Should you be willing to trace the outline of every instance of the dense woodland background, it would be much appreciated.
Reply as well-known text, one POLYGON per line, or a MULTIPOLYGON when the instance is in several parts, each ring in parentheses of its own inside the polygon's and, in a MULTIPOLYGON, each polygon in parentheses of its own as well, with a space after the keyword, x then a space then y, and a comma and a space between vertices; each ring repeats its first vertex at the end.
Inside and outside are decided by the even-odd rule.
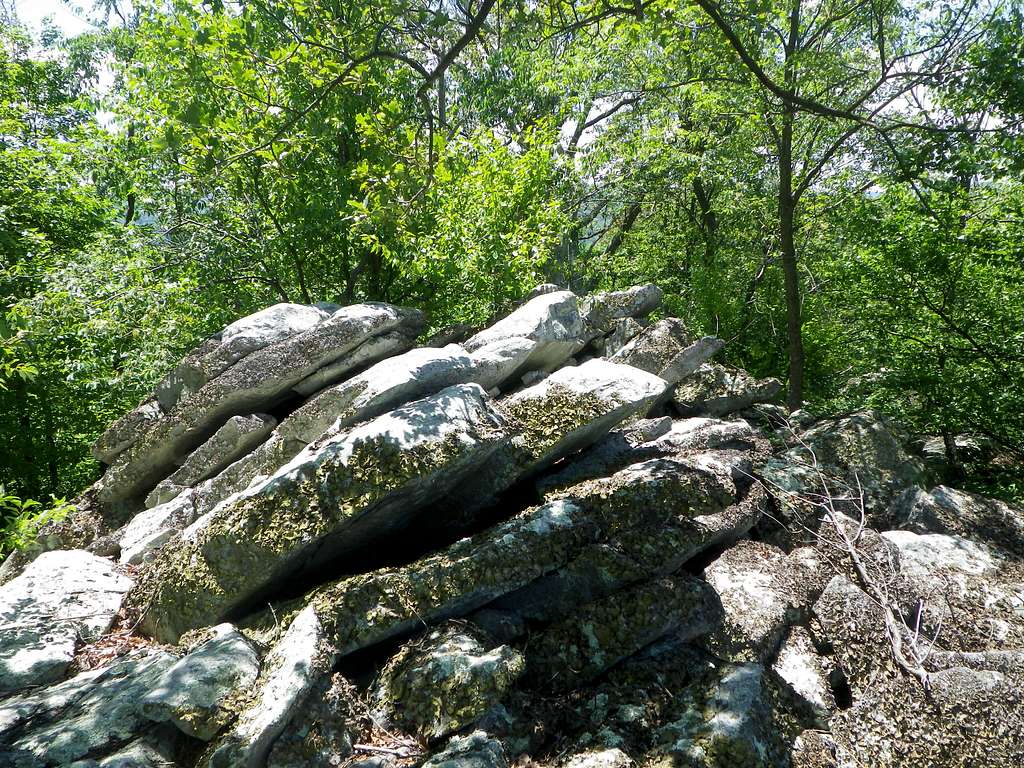
POLYGON ((13 0, 0 0, 0 504, 1 550, 17 544, 39 512, 80 491, 100 473, 87 448, 104 426, 127 409, 189 348, 233 319, 275 302, 383 300, 426 308, 434 329, 453 322, 484 323, 540 282, 556 282, 581 292, 654 281, 667 291, 666 311, 726 340, 725 361, 788 381, 788 404, 827 413, 874 405, 900 418, 918 435, 943 438, 952 479, 1010 499, 1024 491, 1024 3, 891 0, 387 0, 98 0, 88 12, 97 31, 66 40, 52 27, 34 40, 19 22, 13 0), (981 455, 956 449, 956 435, 973 434, 989 447, 981 455))

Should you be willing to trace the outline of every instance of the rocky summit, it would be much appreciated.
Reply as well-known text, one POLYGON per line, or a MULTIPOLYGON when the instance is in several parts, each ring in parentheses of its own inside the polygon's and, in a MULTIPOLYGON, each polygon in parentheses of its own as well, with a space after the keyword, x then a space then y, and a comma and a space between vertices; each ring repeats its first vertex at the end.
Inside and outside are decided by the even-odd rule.
POLYGON ((821 419, 772 404, 781 385, 711 361, 723 342, 694 336, 676 318, 656 318, 663 294, 653 284, 584 297, 546 284, 485 329, 457 329, 421 343, 426 321, 420 311, 383 304, 274 306, 233 323, 189 353, 138 407, 113 424, 93 448, 106 471, 64 520, 49 522, 33 545, 0 566, 0 765, 15 768, 201 767, 505 768, 532 763, 553 768, 907 766, 1019 766, 1024 764, 1024 509, 935 483, 901 428, 872 411, 821 419))

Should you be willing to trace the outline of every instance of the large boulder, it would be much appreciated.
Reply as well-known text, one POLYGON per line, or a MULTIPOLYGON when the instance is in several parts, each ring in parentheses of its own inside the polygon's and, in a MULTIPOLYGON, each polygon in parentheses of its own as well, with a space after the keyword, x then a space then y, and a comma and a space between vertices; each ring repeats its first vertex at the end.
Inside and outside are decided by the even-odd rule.
MULTIPOLYGON (((174 470, 175 466, 206 440, 231 416, 270 410, 289 397, 293 387, 309 375, 353 353, 364 342, 389 331, 401 329, 414 336, 423 324, 422 313, 383 304, 363 304, 346 307, 309 329, 276 341, 249 354, 177 401, 172 409, 138 436, 133 443, 118 454, 97 487, 97 498, 106 508, 115 508, 119 504, 130 504, 147 493, 174 470)), ((349 368, 336 371, 338 379, 350 372, 349 368)), ((111 429, 119 435, 123 430, 116 423, 111 429)))
POLYGON ((81 550, 45 552, 31 563, 22 574, 0 588, 0 695, 28 687, 50 683, 63 678, 69 668, 80 643, 96 641, 110 628, 133 581, 109 561, 81 550))
POLYGON ((452 622, 407 645, 387 663, 374 686, 374 704, 382 721, 395 723, 408 731, 429 739, 439 738, 471 725, 498 703, 525 669, 525 662, 521 653, 507 646, 491 647, 485 635, 465 622, 452 622))
POLYGON ((217 432, 185 459, 180 468, 156 486, 146 499, 146 507, 153 507, 171 500, 184 490, 220 473, 229 465, 248 453, 267 438, 278 422, 266 413, 231 417, 217 432))
POLYGON ((911 488, 890 507, 886 517, 887 527, 899 528, 919 533, 936 533, 960 536, 984 543, 1017 559, 1024 558, 1024 510, 1019 506, 965 491, 940 485, 926 492, 918 487, 911 488))
POLYGON ((402 530, 431 501, 437 499, 483 464, 507 437, 478 385, 461 385, 391 412, 303 452, 268 479, 202 517, 184 531, 174 546, 166 547, 144 569, 133 595, 134 605, 142 611, 142 629, 161 640, 175 641, 184 631, 217 621, 288 579, 314 571, 330 561, 352 555, 373 539, 402 530))
POLYGON ((14 768, 41 768, 51 766, 67 766, 76 760, 109 753, 142 734, 152 724, 137 712, 137 701, 153 687, 175 660, 174 656, 162 650, 140 649, 105 667, 82 673, 64 682, 36 691, 0 700, 0 764, 14 768))
POLYGON ((535 297, 495 324, 469 338, 464 344, 467 351, 473 353, 496 342, 505 341, 512 338, 525 338, 532 343, 533 348, 516 368, 511 369, 507 378, 514 379, 528 370, 553 370, 584 347, 587 339, 585 325, 579 310, 577 296, 570 291, 557 291, 535 297))
POLYGON ((212 636, 178 661, 165 672, 154 688, 144 695, 139 702, 140 711, 146 718, 158 722, 171 722, 187 735, 208 741, 235 717, 237 701, 247 696, 259 673, 260 659, 254 647, 229 623, 212 628, 212 636))
POLYGON ((757 379, 742 370, 705 362, 677 386, 673 398, 677 407, 683 415, 700 414, 717 417, 748 409, 754 405, 772 401, 782 389, 782 383, 776 378, 757 379))
POLYGON ((823 506, 831 503, 835 509, 856 519, 866 514, 868 522, 884 528, 892 504, 909 490, 923 486, 927 478, 922 463, 904 449, 898 429, 881 414, 867 410, 837 419, 820 421, 804 432, 792 431, 789 437, 796 444, 784 453, 765 462, 759 470, 782 506, 782 511, 793 529, 816 530, 823 506))

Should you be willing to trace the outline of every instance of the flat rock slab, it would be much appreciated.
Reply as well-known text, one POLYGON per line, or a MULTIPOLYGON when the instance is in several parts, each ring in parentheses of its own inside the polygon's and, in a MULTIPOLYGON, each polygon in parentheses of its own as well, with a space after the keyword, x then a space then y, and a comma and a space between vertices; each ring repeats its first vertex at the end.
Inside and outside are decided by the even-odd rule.
POLYGON ((711 363, 704 363, 691 375, 681 382, 675 391, 673 399, 682 414, 703 414, 716 417, 747 409, 756 404, 771 402, 782 390, 782 383, 776 378, 757 379, 742 370, 711 363))
POLYGON ((63 551, 58 550, 42 554, 27 567, 22 574, 0 588, 0 693, 15 691, 25 687, 49 683, 62 678, 71 664, 78 643, 96 640, 110 628, 125 596, 132 584, 132 580, 116 570, 110 561, 81 550, 63 551))
POLYGON ((387 662, 373 688, 374 705, 382 721, 396 723, 405 730, 429 739, 439 738, 470 726, 501 700, 525 669, 525 661, 521 653, 505 645, 495 647, 484 634, 465 622, 453 622, 429 632, 406 646, 387 662))
POLYGON ((330 432, 334 434, 355 423, 378 416, 407 402, 433 394, 447 387, 470 382, 474 363, 462 347, 452 344, 440 349, 426 348, 415 349, 379 362, 362 373, 317 394, 283 421, 278 431, 285 438, 308 444, 330 432))
MULTIPOLYGON (((333 647, 343 656, 405 633, 427 622, 435 622, 468 614, 499 597, 565 565, 596 539, 597 528, 579 507, 563 500, 526 510, 507 521, 406 566, 349 577, 315 590, 306 597, 329 632, 333 647)), ((266 615, 265 621, 273 624, 273 615, 266 615)))
POLYGON ((466 350, 472 353, 490 344, 518 337, 527 339, 533 344, 533 348, 517 367, 509 372, 508 378, 515 378, 532 369, 552 370, 564 362, 583 347, 587 340, 586 326, 579 310, 577 295, 568 291, 557 291, 535 297, 495 324, 469 338, 464 344, 466 350))
POLYGON ((539 636, 531 639, 528 650, 529 673, 538 684, 557 689, 570 689, 593 679, 610 667, 665 635, 672 634, 686 640, 698 637, 711 629, 718 617, 713 594, 704 583, 690 577, 678 576, 648 582, 589 604, 548 628, 539 636))
POLYGON ((215 744, 206 764, 208 768, 259 768, 264 765, 274 741, 286 728, 316 685, 327 678, 335 659, 324 628, 313 608, 308 606, 295 616, 284 634, 267 655, 260 676, 247 697, 248 705, 243 707, 234 725, 215 744))
POLYGON ((202 481, 218 474, 229 465, 248 453, 268 437, 278 422, 266 413, 232 417, 211 437, 188 457, 177 471, 159 483, 146 499, 146 507, 153 507, 171 500, 185 489, 193 487, 202 481))
POLYGON ((187 735, 206 741, 212 739, 236 714, 230 706, 231 702, 247 696, 260 671, 260 660, 254 647, 229 623, 212 628, 213 636, 183 657, 167 670, 155 687, 142 698, 139 704, 141 715, 156 722, 171 722, 187 735))
MULTIPOLYGON (((310 329, 271 344, 248 355, 176 403, 173 409, 118 456, 96 487, 97 500, 107 508, 147 493, 208 438, 231 416, 269 410, 287 397, 292 388, 311 374, 346 357, 369 339, 400 328, 413 335, 423 326, 423 313, 384 304, 360 304, 343 308, 310 329)), ((338 379, 349 371, 338 370, 338 379)))
POLYGON ((632 417, 642 417, 667 390, 668 384, 658 377, 630 366, 594 359, 580 365, 560 369, 536 385, 512 394, 500 401, 499 408, 509 421, 509 429, 519 435, 527 456, 520 471, 525 476, 545 468, 559 459, 589 446, 622 421, 632 417))
POLYGON ((143 610, 142 630, 165 641, 175 641, 184 631, 215 622, 284 580, 356 551, 374 538, 399 532, 413 520, 417 512, 480 467, 507 438, 481 387, 472 384, 456 386, 391 412, 300 453, 265 482, 252 487, 195 522, 173 546, 166 547, 144 569, 133 595, 134 605, 143 610))
POLYGON ((138 700, 150 690, 176 659, 173 655, 161 650, 146 649, 133 652, 107 667, 82 673, 68 680, 33 693, 11 697, 0 702, 0 764, 12 768, 35 768, 62 766, 95 754, 105 754, 140 735, 151 723, 136 712, 138 700))

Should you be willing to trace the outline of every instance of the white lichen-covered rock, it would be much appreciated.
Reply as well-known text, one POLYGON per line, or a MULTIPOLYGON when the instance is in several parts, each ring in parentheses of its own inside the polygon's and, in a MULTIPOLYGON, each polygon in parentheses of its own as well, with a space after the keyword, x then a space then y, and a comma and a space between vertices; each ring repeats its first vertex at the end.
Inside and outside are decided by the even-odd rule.
MULTIPOLYGON (((362 343, 387 332, 401 329, 414 336, 423 325, 422 313, 385 304, 360 304, 343 308, 309 329, 270 344, 249 354, 177 401, 173 409, 136 439, 134 443, 119 454, 95 487, 97 501, 106 508, 114 508, 146 494, 233 415, 269 410, 286 398, 293 387, 314 372, 354 354, 362 343)), ((349 371, 338 370, 339 378, 349 371)))
POLYGON ((120 562, 134 565, 142 562, 170 540, 177 533, 192 523, 198 516, 194 489, 186 489, 171 500, 135 515, 130 522, 117 532, 120 562))
POLYGON ((378 416, 410 401, 433 394, 447 387, 469 382, 473 368, 472 358, 458 345, 452 344, 440 349, 420 348, 381 361, 360 374, 322 391, 304 404, 283 421, 278 430, 285 439, 308 444, 327 434, 334 434, 357 422, 378 416))
POLYGON ((444 750, 432 756, 423 764, 423 768, 508 768, 508 762, 503 746, 498 740, 490 738, 484 731, 476 731, 466 736, 452 738, 444 750))
POLYGON ((43 766, 63 766, 95 754, 106 754, 141 734, 151 724, 137 713, 138 699, 151 689, 175 660, 174 656, 161 650, 147 649, 133 652, 106 667, 82 673, 66 681, 37 691, 0 700, 0 764, 12 768, 39 768, 43 766))
POLYGON ((704 583, 690 577, 676 576, 647 582, 586 605, 573 614, 551 625, 541 634, 533 638, 527 650, 530 676, 545 687, 566 690, 593 679, 609 668, 658 639, 669 634, 684 640, 694 639, 708 632, 719 618, 712 594, 704 583))
POLYGON ((709 416, 721 416, 747 409, 756 404, 769 402, 778 395, 782 387, 781 382, 776 378, 756 379, 742 370, 711 363, 704 363, 691 375, 682 380, 676 389, 672 399, 683 414, 705 414, 709 416))
POLYGON ((212 339, 215 344, 204 344, 186 358, 156 386, 155 394, 163 410, 168 413, 183 398, 194 392, 247 355, 311 329, 329 317, 329 313, 315 307, 281 302, 231 323, 212 339))
POLYGON ((886 523, 889 518, 891 505, 909 490, 921 487, 926 477, 923 465, 905 450, 894 426, 882 414, 866 411, 838 419, 821 421, 801 434, 790 436, 797 444, 782 454, 767 461, 760 472, 781 504, 784 515, 793 518, 791 527, 816 530, 820 504, 828 497, 840 512, 859 519, 862 507, 869 523, 886 523))
POLYGON ((110 628, 132 583, 130 578, 117 570, 110 561, 81 550, 65 551, 59 550, 42 554, 28 566, 22 574, 0 588, 0 694, 60 680, 69 668, 79 643, 95 641, 110 628))
POLYGON ((728 665, 723 668, 714 686, 708 689, 696 712, 664 727, 662 738, 677 737, 667 751, 684 764, 708 768, 725 768, 729 766, 748 766, 752 768, 770 768, 778 763, 773 759, 771 744, 774 739, 764 668, 758 664, 745 664, 736 666, 728 665))
POLYGON ((610 357, 612 361, 631 365, 646 371, 657 374, 681 351, 695 342, 696 338, 692 335, 681 321, 675 318, 665 318, 644 329, 624 346, 610 357))
POLYGON ((387 663, 374 686, 374 704, 382 722, 396 722, 404 731, 416 733, 428 739, 439 738, 471 725, 498 703, 525 669, 525 661, 521 653, 505 645, 494 647, 480 631, 465 622, 451 622, 406 646, 387 663))
POLYGON ((105 756, 97 759, 88 758, 71 763, 67 768, 177 768, 175 746, 156 734, 149 734, 135 740, 105 756))
POLYGON ((146 499, 146 506, 150 508, 171 500, 185 489, 193 487, 202 481, 218 474, 229 465, 248 453, 267 438, 278 422, 266 413, 232 417, 211 437, 188 457, 177 471, 159 483, 146 499))
MULTIPOLYGON (((421 626, 466 614, 565 565, 598 535, 597 525, 577 506, 563 500, 529 509, 500 524, 403 567, 389 568, 347 577, 314 590, 306 598, 326 627, 330 627, 332 646, 343 656, 422 627, 421 626)), ((262 623, 273 625, 273 613, 264 614, 262 623)))
POLYGON ((563 768, 632 768, 634 761, 624 752, 616 747, 606 749, 594 749, 574 754, 563 760, 558 764, 563 768))
POLYGON ((511 336, 494 340, 475 349, 470 353, 473 367, 473 380, 487 390, 504 385, 518 372, 523 370, 534 351, 537 345, 535 341, 524 336, 511 336))
POLYGON ((317 684, 328 676, 335 659, 323 626, 313 609, 308 607, 297 614, 284 634, 266 657, 261 674, 248 697, 248 705, 243 708, 231 729, 216 742, 207 764, 209 768, 258 768, 263 765, 275 739, 283 732, 292 718, 300 709, 307 695, 317 684))
POLYGON ((318 369, 292 387, 293 391, 300 395, 308 397, 318 392, 322 389, 344 379, 353 372, 386 359, 392 356, 404 353, 412 349, 415 343, 415 333, 413 329, 400 327, 399 329, 374 336, 366 340, 348 355, 318 369))
POLYGON ((1016 559, 1024 559, 1024 510, 1020 506, 950 487, 939 485, 928 491, 915 487, 903 494, 888 510, 887 521, 889 526, 921 533, 950 534, 983 543, 996 550, 1011 555, 1016 559))
POLYGON ((772 665, 773 671, 791 687, 793 691, 818 713, 823 722, 836 710, 836 702, 829 680, 830 669, 823 658, 819 654, 808 631, 803 626, 793 626, 789 630, 772 665))
POLYGON ((463 346, 472 353, 496 342, 518 337, 529 339, 534 345, 533 349, 519 367, 511 371, 508 378, 517 377, 526 371, 534 369, 552 370, 583 348, 587 339, 585 325, 579 310, 577 296, 570 291, 559 291, 535 297, 495 324, 468 339, 463 346))
POLYGON ((631 417, 643 417, 651 407, 667 390, 666 381, 631 366, 595 359, 578 366, 562 368, 535 385, 500 400, 499 408, 509 421, 510 429, 519 435, 528 458, 521 473, 528 474, 545 468, 555 461, 590 445, 616 425, 631 417))
MULTIPOLYGON (((352 731, 356 726, 362 706, 358 689, 342 675, 336 673, 324 677, 313 686, 298 709, 289 718, 289 722, 280 735, 275 738, 267 762, 268 768, 335 768, 343 764, 353 753, 352 731)), ((382 762, 372 766, 363 765, 362 768, 391 768, 392 762, 382 762)), ((349 768, 358 768, 359 762, 348 762, 349 768)))
POLYGON ((175 640, 185 631, 217 621, 270 586, 356 552, 368 542, 403 530, 428 503, 441 497, 483 464, 507 438, 483 390, 476 384, 453 386, 431 397, 411 403, 303 451, 268 480, 225 502, 197 521, 145 566, 133 595, 146 632, 165 640, 175 640))
POLYGON ((773 653, 786 627, 786 601, 776 586, 774 576, 785 564, 785 552, 760 542, 744 541, 732 547, 705 569, 704 578, 716 593, 724 611, 724 621, 702 642, 717 657, 732 661, 762 661, 773 653))
POLYGON ((663 291, 655 284, 643 284, 621 290, 593 294, 581 299, 581 310, 588 325, 601 330, 610 330, 615 320, 626 318, 643 318, 659 307, 663 298, 663 291))
POLYGON ((901 572, 908 575, 927 576, 941 570, 950 569, 976 575, 995 572, 1001 564, 1001 558, 985 545, 958 536, 943 534, 918 534, 908 531, 887 531, 880 535, 895 545, 900 553, 901 572))
POLYGON ((260 664, 258 654, 251 644, 231 624, 222 624, 212 629, 213 636, 191 651, 173 665, 139 703, 141 715, 156 722, 171 722, 187 735, 207 741, 213 738, 236 714, 230 706, 231 702, 245 697, 259 674, 260 664))

